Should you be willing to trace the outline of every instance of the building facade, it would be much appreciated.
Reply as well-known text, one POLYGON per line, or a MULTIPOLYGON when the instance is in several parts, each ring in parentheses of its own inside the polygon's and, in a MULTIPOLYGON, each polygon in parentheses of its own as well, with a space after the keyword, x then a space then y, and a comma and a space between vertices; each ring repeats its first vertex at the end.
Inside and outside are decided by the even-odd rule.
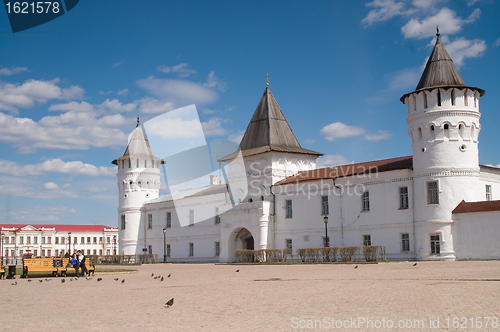
POLYGON ((41 257, 58 257, 63 256, 69 252, 72 253, 78 250, 82 250, 85 255, 110 255, 117 254, 118 250, 118 229, 101 225, 41 225, 19 224, 0 224, 0 234, 3 248, 2 255, 4 259, 22 258, 26 256, 41 257))
POLYGON ((235 260, 234 251, 240 249, 294 249, 328 246, 353 246, 376 245, 385 246, 388 260, 405 260, 500 259, 500 246, 496 240, 500 234, 500 168, 478 165, 478 137, 480 129, 479 99, 486 93, 481 89, 466 85, 441 42, 438 34, 435 46, 415 91, 406 94, 400 99, 407 107, 407 123, 412 145, 412 156, 318 169, 315 160, 322 154, 301 147, 270 90, 266 88, 241 142, 238 151, 219 160, 228 163, 227 185, 212 185, 166 196, 159 197, 159 166, 163 161, 155 157, 139 123, 124 156, 112 162, 118 165, 120 254, 136 254, 144 251, 166 256, 169 261, 189 262, 194 261, 230 262, 235 260), (245 177, 246 188, 230 188, 231 179, 245 177), (237 192, 248 193, 240 198, 237 192))

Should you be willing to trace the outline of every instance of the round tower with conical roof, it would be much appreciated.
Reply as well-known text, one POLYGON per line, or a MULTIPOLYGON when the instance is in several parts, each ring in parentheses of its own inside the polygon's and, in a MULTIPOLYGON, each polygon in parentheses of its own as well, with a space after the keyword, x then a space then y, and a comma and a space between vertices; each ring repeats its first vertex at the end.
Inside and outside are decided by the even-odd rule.
POLYGON ((138 118, 136 127, 130 136, 127 148, 123 156, 114 160, 112 163, 118 166, 117 181, 119 192, 118 224, 119 232, 119 254, 132 255, 141 252, 142 246, 138 244, 139 232, 142 226, 145 222, 142 212, 143 204, 148 201, 159 197, 159 192, 161 176, 160 171, 160 166, 164 161, 156 157, 152 151, 144 131, 141 126, 138 118))
POLYGON ((436 43, 415 91, 401 96, 401 101, 407 105, 409 133, 411 139, 413 156, 415 227, 417 259, 455 259, 453 247, 452 230, 453 223, 451 211, 463 200, 470 201, 477 201, 476 192, 479 178, 478 147, 478 137, 480 126, 479 98, 484 94, 484 90, 466 85, 441 41, 438 29, 436 43))

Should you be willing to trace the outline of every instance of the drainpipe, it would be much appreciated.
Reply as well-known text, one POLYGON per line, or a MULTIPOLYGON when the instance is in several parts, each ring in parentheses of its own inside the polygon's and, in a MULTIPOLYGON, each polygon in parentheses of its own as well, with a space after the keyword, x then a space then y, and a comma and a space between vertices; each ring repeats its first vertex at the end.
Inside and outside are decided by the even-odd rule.
MULTIPOLYGON (((344 246, 344 222, 342 204, 342 189, 339 196, 340 204, 340 209, 341 227, 341 246, 344 246)), ((333 182, 334 188, 341 188, 340 186, 336 186, 335 183, 335 179, 333 179, 333 182)))
POLYGON ((273 197, 272 203, 273 205, 273 212, 271 216, 272 216, 272 227, 273 239, 272 248, 275 249, 275 214, 276 216, 275 210, 276 202, 276 197, 274 193, 273 192, 273 186, 275 185, 271 185, 270 188, 270 193, 273 197))

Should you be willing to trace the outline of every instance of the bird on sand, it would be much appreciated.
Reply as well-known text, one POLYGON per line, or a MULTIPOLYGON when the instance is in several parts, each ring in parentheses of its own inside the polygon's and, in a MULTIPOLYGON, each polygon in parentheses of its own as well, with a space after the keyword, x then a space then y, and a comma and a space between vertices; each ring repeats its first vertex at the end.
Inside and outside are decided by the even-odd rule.
POLYGON ((97 278, 97 280, 98 282, 102 280, 102 278, 97 278))
POLYGON ((357 269, 358 267, 358 265, 357 265, 353 268, 357 269))
POLYGON ((120 279, 118 278, 114 278, 114 281, 118 281, 120 279))
POLYGON ((65 278, 61 279, 61 283, 65 283, 65 279, 63 279, 65 278))
POLYGON ((170 307, 172 306, 174 302, 174 298, 171 299, 167 302, 165 304, 166 307, 170 307))
POLYGON ((125 279, 122 279, 121 283, 124 283, 125 281, 125 279))
POLYGON ((151 277, 154 277, 154 273, 153 274, 152 272, 151 277))
POLYGON ((234 272, 239 272, 241 270, 238 269, 234 272))
POLYGON ((29 279, 26 281, 30 282, 33 280, 29 279))
POLYGON ((170 274, 166 277, 170 278, 171 276, 171 274, 170 274))
POLYGON ((17 285, 17 281, 11 284, 12 285, 17 285))
POLYGON ((417 263, 414 263, 413 266, 417 266, 417 263))
POLYGON ((43 279, 39 279, 40 284, 42 281, 43 283, 43 279))
POLYGON ((164 281, 164 277, 161 277, 160 281, 164 281))

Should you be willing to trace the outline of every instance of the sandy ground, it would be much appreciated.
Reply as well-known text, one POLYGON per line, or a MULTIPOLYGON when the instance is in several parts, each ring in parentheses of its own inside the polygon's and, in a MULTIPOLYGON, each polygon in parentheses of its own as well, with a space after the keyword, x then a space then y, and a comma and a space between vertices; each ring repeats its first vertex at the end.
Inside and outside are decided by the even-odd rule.
POLYGON ((96 275, 92 280, 81 279, 62 283, 59 278, 41 282, 35 279, 30 283, 25 279, 16 278, 17 285, 11 285, 13 280, 1 280, 0 329, 4 331, 53 331, 57 330, 100 331, 286 331, 309 330, 316 324, 316 330, 329 330, 341 321, 343 328, 335 330, 390 330, 375 326, 391 320, 395 328, 400 320, 409 327, 417 320, 426 324, 419 329, 424 331, 453 330, 500 331, 500 327, 494 328, 493 319, 485 329, 486 319, 482 318, 483 327, 479 329, 469 320, 487 316, 500 318, 500 261, 483 262, 419 262, 415 268, 412 263, 384 263, 373 265, 331 265, 265 265, 163 264, 137 266, 138 272, 96 275), (151 273, 164 276, 173 275, 162 282, 151 277, 151 273), (359 317, 372 321, 373 327, 360 324, 359 317), (164 305, 171 297, 175 298, 173 307, 166 309, 164 305), (461 329, 453 329, 453 320, 461 319, 461 329), (431 328, 431 319, 435 323, 439 317, 439 328, 431 328), (98 283, 97 277, 104 279, 98 283), (113 278, 121 278, 117 283, 113 278))

